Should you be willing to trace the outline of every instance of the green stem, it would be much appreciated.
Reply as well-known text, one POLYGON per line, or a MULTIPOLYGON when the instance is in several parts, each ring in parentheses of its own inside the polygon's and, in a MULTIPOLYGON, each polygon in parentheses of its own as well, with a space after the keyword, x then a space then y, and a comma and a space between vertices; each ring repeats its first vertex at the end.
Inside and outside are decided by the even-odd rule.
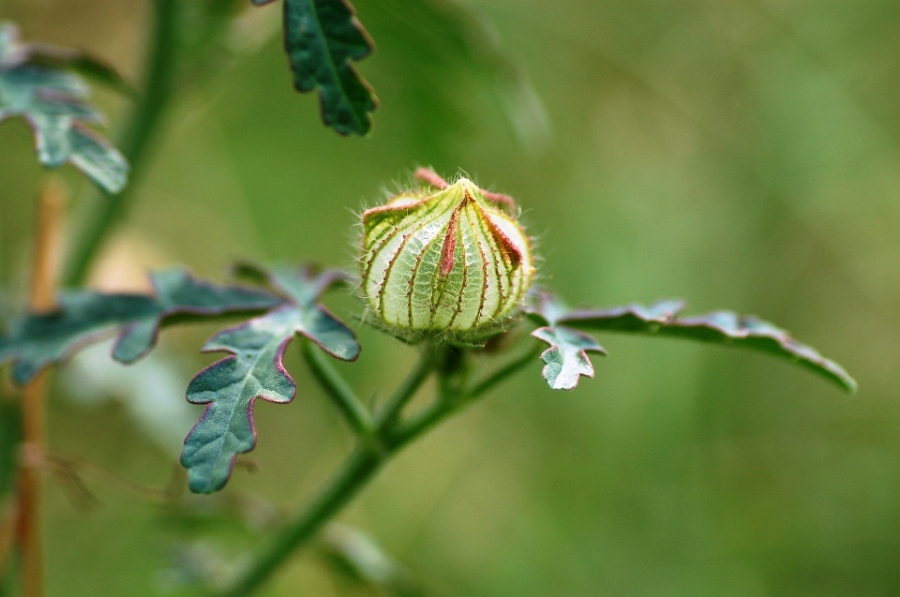
POLYGON ((131 169, 129 183, 123 191, 117 194, 100 193, 96 205, 91 205, 90 217, 85 220, 84 227, 72 251, 65 278, 66 285, 76 285, 82 283, 96 254, 108 236, 116 222, 121 218, 133 195, 137 178, 143 168, 145 155, 159 129, 159 125, 168 103, 171 98, 176 69, 178 6, 179 0, 154 0, 155 27, 147 60, 142 94, 119 145, 121 151, 128 161, 131 169))
POLYGON ((535 343, 531 349, 520 356, 492 373, 486 378, 473 386, 469 393, 474 398, 480 396, 513 375, 526 366, 535 362, 535 357, 544 349, 539 344, 535 343))
POLYGON ((536 346, 492 373, 485 379, 475 384, 469 389, 458 389, 446 383, 441 384, 441 395, 439 399, 395 428, 388 430, 389 437, 386 438, 385 443, 388 450, 395 451, 410 443, 446 418, 472 404, 489 391, 532 362, 535 356, 540 350, 540 346, 536 346))
POLYGON ((356 434, 361 437, 368 437, 372 435, 373 429, 373 422, 370 414, 361 403, 352 389, 334 369, 323 351, 311 341, 304 341, 302 345, 302 353, 315 378, 323 388, 356 434))
POLYGON ((356 495, 359 490, 368 482, 385 462, 384 457, 377 452, 367 449, 358 449, 349 456, 340 469, 324 489, 301 511, 300 515, 281 532, 250 565, 234 585, 225 591, 217 594, 223 597, 245 597, 261 586, 270 576, 290 555, 314 536, 316 532, 356 495))
POLYGON ((464 406, 472 403, 476 398, 511 374, 511 364, 494 373, 495 382, 485 381, 475 387, 479 394, 464 390, 460 382, 465 373, 463 354, 457 348, 442 351, 424 351, 418 364, 389 401, 379 417, 374 436, 380 440, 380 446, 364 441, 347 459, 336 474, 307 506, 303 508, 299 516, 286 526, 250 563, 234 584, 224 591, 214 593, 218 597, 241 597, 249 595, 258 588, 297 550, 305 545, 323 525, 339 512, 396 453, 439 422, 464 406), (437 371, 439 378, 439 397, 431 406, 405 424, 398 424, 397 417, 404 406, 432 371, 437 371))

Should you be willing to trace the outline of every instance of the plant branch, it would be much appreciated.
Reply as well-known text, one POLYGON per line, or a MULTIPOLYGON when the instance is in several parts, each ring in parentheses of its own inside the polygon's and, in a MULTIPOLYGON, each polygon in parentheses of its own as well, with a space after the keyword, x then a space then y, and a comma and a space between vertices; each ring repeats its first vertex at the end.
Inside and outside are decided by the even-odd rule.
POLYGON ((144 166, 144 158, 158 130, 162 117, 171 98, 176 69, 177 33, 179 0, 153 0, 155 24, 151 45, 148 54, 142 93, 129 124, 119 144, 119 148, 130 164, 130 178, 128 186, 118 194, 99 193, 95 205, 90 205, 90 217, 84 219, 83 229, 72 250, 65 278, 66 285, 76 285, 82 283, 87 275, 92 261, 114 226, 123 215, 133 195, 136 181, 144 166))
POLYGON ((371 415, 362 404, 352 389, 335 370, 323 352, 311 341, 304 341, 301 346, 303 355, 315 378, 323 388, 356 434, 361 437, 371 437, 373 430, 373 423, 371 415))
POLYGON ((523 354, 492 373, 479 383, 476 383, 468 393, 472 398, 476 398, 487 392, 513 375, 526 366, 535 362, 535 357, 541 353, 543 348, 537 342, 533 342, 533 347, 523 354))

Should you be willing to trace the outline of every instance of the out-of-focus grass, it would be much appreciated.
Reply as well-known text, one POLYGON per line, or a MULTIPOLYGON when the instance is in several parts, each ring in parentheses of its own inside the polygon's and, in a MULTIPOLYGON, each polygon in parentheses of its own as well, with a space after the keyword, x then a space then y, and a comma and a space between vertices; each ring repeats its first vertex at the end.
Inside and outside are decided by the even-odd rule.
MULTIPOLYGON (((900 583, 900 471, 898 381, 900 310, 900 62, 900 5, 888 0, 775 2, 763 0, 489 1, 477 4, 544 103, 553 135, 546 146, 521 145, 486 79, 473 76, 439 43, 442 30, 410 34, 396 14, 361 0, 356 7, 380 49, 359 67, 382 99, 371 139, 343 139, 320 126, 315 98, 294 94, 278 40, 241 59, 224 77, 187 92, 174 107, 123 234, 155 248, 152 260, 136 250, 134 264, 168 258, 214 274, 236 257, 353 264, 356 212, 422 163, 450 175, 459 168, 519 200, 544 257, 542 276, 572 302, 605 305, 674 295, 687 298, 698 311, 725 306, 773 320, 845 365, 860 381, 860 395, 850 398, 799 369, 753 354, 647 339, 601 338, 611 354, 574 393, 552 393, 538 380, 540 364, 415 447, 388 468, 341 518, 368 531, 421 577, 430 595, 740 595, 890 595, 900 583)), ((62 490, 51 485, 48 507, 49 582, 53 595, 153 595, 175 534, 157 511, 100 488, 101 506, 86 516, 69 506, 62 490)), ((285 509, 294 508, 339 459, 350 442, 295 357, 291 361, 301 391, 293 406, 258 405, 259 474, 237 473, 228 492, 255 492, 285 509)), ((3 15, 19 20, 29 39, 91 47, 131 72, 142 20, 113 1, 5 1, 3 15)), ((174 463, 139 434, 115 407, 87 412, 58 396, 51 406, 52 445, 147 483, 164 484, 174 463)), ((40 177, 23 124, 0 126, 0 229, 4 277, 14 277, 26 252, 35 186, 40 177)), ((364 352, 359 364, 343 368, 365 396, 384 396, 410 366, 412 351, 373 331, 361 330, 364 352)), ((346 593, 313 557, 299 557, 280 575, 269 594, 323 596, 346 593)), ((214 535, 225 552, 238 552, 244 539, 214 535)), ((339 312, 351 311, 353 299, 338 296, 339 312)), ((126 107, 103 95, 114 113, 126 107)))

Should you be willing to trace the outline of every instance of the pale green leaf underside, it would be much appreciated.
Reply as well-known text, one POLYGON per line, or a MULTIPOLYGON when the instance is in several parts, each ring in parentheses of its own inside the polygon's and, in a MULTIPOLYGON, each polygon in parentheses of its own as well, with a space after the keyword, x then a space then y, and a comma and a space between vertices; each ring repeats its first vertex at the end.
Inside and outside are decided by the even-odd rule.
POLYGON ((591 336, 564 326, 538 328, 531 335, 547 343, 552 347, 543 352, 541 357, 545 364, 542 375, 552 389, 572 390, 577 386, 580 376, 594 377, 594 370, 592 364, 586 353, 591 351, 606 355, 605 351, 591 336))

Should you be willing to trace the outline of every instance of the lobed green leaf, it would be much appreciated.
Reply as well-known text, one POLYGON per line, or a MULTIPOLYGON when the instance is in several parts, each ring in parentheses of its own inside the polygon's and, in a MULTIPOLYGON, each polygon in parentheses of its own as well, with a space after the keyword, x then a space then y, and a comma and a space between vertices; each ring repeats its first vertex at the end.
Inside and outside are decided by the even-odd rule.
MULTIPOLYGON (((536 304, 526 309, 532 319, 545 326, 533 332, 533 336, 552 344, 554 339, 575 332, 572 328, 675 337, 755 350, 789 360, 822 376, 850 392, 856 392, 856 381, 837 363, 822 356, 818 351, 793 339, 787 331, 754 316, 742 316, 731 311, 718 311, 696 316, 680 316, 685 302, 676 300, 661 300, 649 306, 631 305, 601 310, 571 310, 550 293, 541 293, 536 304)), ((576 386, 577 376, 565 378, 568 390, 576 386)), ((555 384, 547 378, 545 369, 545 378, 553 388, 555 384)))
POLYGON ((16 27, 6 23, 0 23, 0 120, 14 116, 22 116, 33 129, 39 161, 47 167, 57 167, 67 162, 78 168, 106 191, 114 193, 122 190, 127 182, 129 166, 120 152, 85 125, 101 121, 101 115, 85 102, 87 88, 79 76, 65 71, 67 66, 90 68, 99 76, 114 78, 114 71, 76 53, 69 53, 18 43, 16 27), (54 62, 47 56, 56 56, 58 60, 54 62), (64 64, 66 55, 71 64, 64 64))
POLYGON ((206 352, 224 351, 231 354, 200 372, 190 383, 187 393, 189 402, 208 406, 186 439, 180 462, 188 470, 190 490, 199 493, 210 493, 220 490, 228 481, 237 455, 254 449, 256 438, 252 410, 257 397, 278 404, 292 401, 296 391, 295 383, 283 366, 283 354, 295 335, 302 335, 336 358, 351 361, 358 357, 360 349, 353 332, 326 310, 319 302, 321 295, 345 277, 340 272, 329 271, 315 276, 309 269, 296 270, 281 268, 268 273, 268 279, 287 297, 287 302, 276 309, 242 324, 224 330, 212 337, 202 349, 206 352))
POLYGON ((12 360, 12 377, 17 384, 24 384, 34 378, 40 370, 65 358, 80 347, 115 333, 119 334, 113 349, 113 358, 124 363, 131 363, 145 355, 155 344, 159 329, 167 320, 193 320, 239 312, 257 311, 274 307, 284 302, 278 297, 262 290, 231 286, 220 286, 194 279, 185 269, 177 268, 150 274, 155 294, 104 294, 87 291, 66 292, 61 295, 58 309, 48 314, 29 314, 12 323, 9 335, 0 337, 0 364, 12 360))
MULTIPOLYGON (((301 92, 308 92, 318 88, 323 120, 339 134, 366 135, 372 126, 372 113, 378 106, 378 102, 370 86, 356 71, 352 63, 368 56, 374 47, 367 33, 356 18, 354 8, 345 0, 284 0, 284 45, 293 71, 295 87, 301 92)), ((269 4, 275 0, 252 0, 255 5, 269 4)))

